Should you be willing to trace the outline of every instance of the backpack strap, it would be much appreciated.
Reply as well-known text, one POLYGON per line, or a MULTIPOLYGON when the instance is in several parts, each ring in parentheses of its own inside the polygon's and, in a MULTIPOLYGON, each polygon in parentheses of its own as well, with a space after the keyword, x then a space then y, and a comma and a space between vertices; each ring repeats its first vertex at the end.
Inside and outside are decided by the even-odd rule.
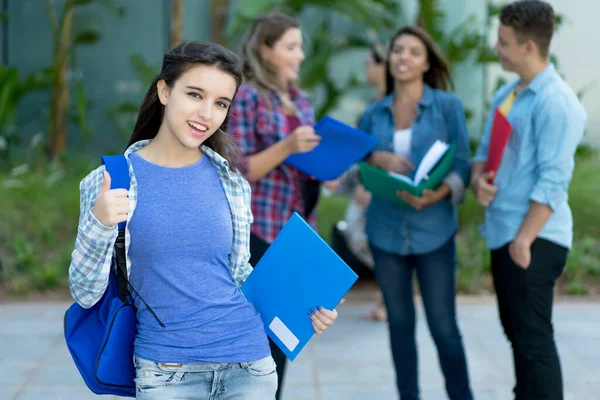
MULTIPOLYGON (((125 247, 125 233, 126 221, 118 223, 118 234, 114 249, 114 260, 116 264, 116 273, 119 297, 124 303, 129 304, 128 294, 129 296, 127 273, 125 247)), ((110 189, 124 189, 129 190, 130 186, 129 166, 126 158, 123 154, 114 156, 101 156, 102 162, 111 178, 111 185, 110 189)))
MULTIPOLYGON (((111 190, 116 189, 124 189, 129 190, 130 186, 129 166, 126 158, 123 154, 115 156, 101 156, 102 162, 111 178, 111 190)), ((126 222, 121 222, 119 225, 119 232, 125 229, 126 222)))
MULTIPOLYGON (((118 234, 114 249, 114 259, 116 266, 116 273, 119 298, 126 304, 130 304, 129 296, 132 292, 136 294, 155 318, 162 328, 166 327, 153 310, 137 292, 129 282, 127 273, 125 243, 125 235, 126 221, 118 223, 118 234)), ((116 189, 130 189, 129 163, 124 155, 117 155, 115 156, 101 156, 102 162, 111 178, 111 190, 116 189)))

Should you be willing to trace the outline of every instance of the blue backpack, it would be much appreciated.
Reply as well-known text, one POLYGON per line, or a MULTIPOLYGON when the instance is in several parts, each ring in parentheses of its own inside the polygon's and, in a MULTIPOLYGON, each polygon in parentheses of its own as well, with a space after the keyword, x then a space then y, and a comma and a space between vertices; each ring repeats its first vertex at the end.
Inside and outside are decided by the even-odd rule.
MULTIPOLYGON (((112 264, 108 286, 102 298, 91 308, 85 309, 75 302, 66 312, 64 318, 64 332, 67 345, 77 368, 89 389, 96 394, 104 394, 135 397, 135 370, 133 358, 134 339, 136 334, 136 310, 132 301, 130 289, 134 291, 127 279, 125 247, 125 221, 118 226, 119 232, 115 243, 112 264)), ((129 189, 130 183, 128 164, 124 155, 117 156, 103 156, 102 161, 111 177, 111 189, 129 189)), ((155 316, 159 323, 164 327, 161 321, 155 316)))

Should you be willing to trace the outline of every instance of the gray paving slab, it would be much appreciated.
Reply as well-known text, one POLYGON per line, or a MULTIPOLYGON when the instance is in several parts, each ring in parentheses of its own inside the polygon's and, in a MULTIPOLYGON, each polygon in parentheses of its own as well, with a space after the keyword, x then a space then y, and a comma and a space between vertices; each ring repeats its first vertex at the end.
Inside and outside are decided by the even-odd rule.
POLYGON ((21 387, 20 386, 8 385, 0 385, 0 400, 8 400, 16 397, 21 387))
POLYGON ((28 375, 36 368, 37 364, 36 362, 31 362, 15 360, 0 359, 0 387, 12 386, 19 387, 25 383, 28 375))
POLYGON ((354 385, 344 384, 333 384, 322 387, 320 399, 335 400, 344 400, 387 399, 394 398, 395 394, 395 388, 390 383, 384 386, 369 384, 354 385))
MULTIPOLYGON (((367 321, 361 317, 372 305, 363 301, 353 301, 349 302, 340 308, 340 317, 333 329, 321 336, 316 336, 293 363, 288 364, 283 400, 313 400, 396 399, 395 379, 386 324, 367 321)), ((50 302, 46 303, 0 304, 0 400, 53 399, 77 400, 99 398, 87 389, 77 372, 66 347, 62 334, 62 317, 69 302, 50 302)), ((466 349, 470 375, 475 398, 479 400, 502 400, 511 398, 513 377, 510 347, 502 332, 493 298, 460 298, 458 304, 458 317, 466 349)), ((600 390, 600 302, 572 299, 557 299, 554 318, 557 345, 561 354, 566 400, 596 399, 600 390)), ((434 344, 429 333, 419 301, 418 306, 417 342, 419 347, 419 369, 422 400, 438 400, 447 398, 434 344)), ((101 397, 112 400, 119 397, 101 397)))
POLYGON ((286 386, 287 390, 285 392, 285 400, 298 400, 317 399, 321 397, 317 388, 312 386, 299 386, 292 384, 288 385, 290 386, 286 386))
POLYGON ((300 361, 296 360, 289 367, 291 371, 286 375, 286 380, 285 384, 288 385, 288 384, 297 386, 304 385, 308 385, 312 386, 315 380, 313 362, 309 360, 305 361, 300 361))
POLYGON ((8 335, 0 334, 0 345, 1 351, 0 355, 3 359, 25 361, 35 361, 46 355, 56 344, 60 338, 59 336, 55 334, 46 336, 33 336, 26 333, 18 335, 8 335))
POLYGON ((330 384, 365 385, 379 385, 386 384, 393 382, 395 374, 391 363, 383 362, 356 362, 351 364, 334 359, 318 361, 319 379, 323 386, 330 384))
POLYGON ((119 397, 107 396, 100 397, 89 391, 82 390, 82 387, 44 386, 29 386, 22 392, 18 398, 20 400, 38 400, 42 399, 47 400, 51 399, 54 400, 100 400, 98 399, 107 400, 119 399, 117 398, 119 397))
POLYGON ((38 367, 36 372, 31 374, 29 380, 29 384, 32 386, 45 386, 49 387, 56 386, 80 386, 84 384, 83 380, 80 376, 73 362, 59 362, 54 360, 50 361, 48 357, 49 362, 38 367))
MULTIPOLYGON (((353 304, 351 308, 341 309, 340 320, 331 331, 313 341, 310 356, 316 361, 314 368, 318 377, 318 399, 338 399, 370 398, 395 399, 394 375, 390 356, 387 329, 385 325, 362 320, 361 316, 369 309, 369 305, 353 304)), ((459 299, 458 316, 466 349, 473 390, 476 399, 489 400, 511 398, 511 391, 514 383, 510 345, 503 335, 493 298, 478 299, 459 299)), ((555 314, 555 326, 558 346, 561 353, 565 383, 565 399, 595 399, 600 389, 600 364, 595 356, 600 349, 600 303, 564 301, 558 300, 555 314), (592 346, 593 351, 585 351, 592 346)), ((447 398, 434 344, 429 334, 422 311, 419 307, 417 327, 420 365, 420 383, 423 400, 437 400, 447 398)), ((290 385, 284 388, 284 399, 295 398, 296 387, 290 385)), ((288 376, 295 376, 294 364, 288 370, 288 376)))

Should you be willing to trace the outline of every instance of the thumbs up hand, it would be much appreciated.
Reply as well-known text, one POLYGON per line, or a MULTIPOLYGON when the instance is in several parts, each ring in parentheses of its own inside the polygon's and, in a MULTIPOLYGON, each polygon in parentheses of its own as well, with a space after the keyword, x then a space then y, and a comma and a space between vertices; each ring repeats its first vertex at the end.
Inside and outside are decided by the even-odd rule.
POLYGON ((119 223, 127 220, 129 209, 128 191, 124 189, 110 189, 111 182, 111 178, 108 172, 104 171, 104 180, 92 211, 93 215, 97 218, 99 222, 106 226, 111 227, 119 223))
POLYGON ((110 190, 111 182, 111 178, 109 173, 105 170, 103 173, 103 177, 104 179, 103 183, 101 187, 101 193, 104 192, 106 192, 110 190))

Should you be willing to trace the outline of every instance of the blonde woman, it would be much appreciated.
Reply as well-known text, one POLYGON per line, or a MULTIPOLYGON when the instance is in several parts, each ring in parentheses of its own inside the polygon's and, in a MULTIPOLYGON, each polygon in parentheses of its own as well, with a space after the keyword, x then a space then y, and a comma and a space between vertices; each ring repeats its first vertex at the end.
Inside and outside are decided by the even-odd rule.
MULTIPOLYGON (((283 162, 289 155, 313 150, 319 144, 319 136, 313 131, 315 120, 313 108, 307 95, 296 87, 301 65, 305 57, 302 48, 302 36, 299 20, 280 13, 269 13, 256 19, 248 32, 242 49, 243 71, 246 84, 241 87, 231 109, 232 116, 230 130, 240 149, 240 163, 242 171, 252 185, 252 211, 255 219, 251 229, 250 247, 251 255, 250 263, 255 266, 292 214, 297 212, 314 225, 316 208, 320 190, 320 183, 283 162)), ((279 380, 278 399, 281 392, 286 362, 286 356, 274 343, 270 342, 272 354, 277 366, 279 380)), ((324 310, 312 316, 318 334, 333 322, 334 313, 324 310)))

